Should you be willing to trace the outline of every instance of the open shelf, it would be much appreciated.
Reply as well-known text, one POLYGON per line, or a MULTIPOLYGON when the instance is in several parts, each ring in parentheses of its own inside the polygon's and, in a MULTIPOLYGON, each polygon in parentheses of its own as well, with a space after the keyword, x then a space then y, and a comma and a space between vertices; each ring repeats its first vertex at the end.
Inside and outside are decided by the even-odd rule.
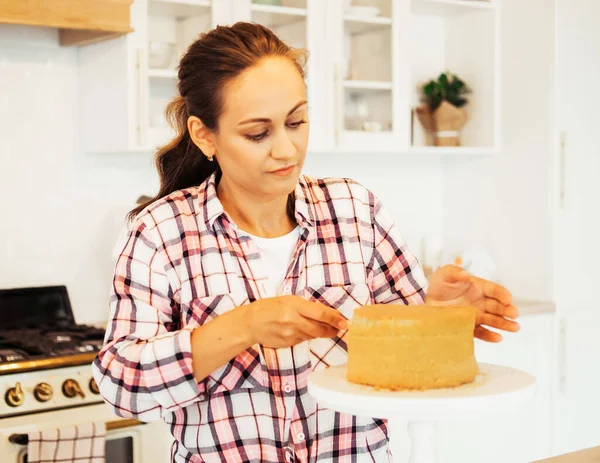
POLYGON ((494 1, 484 0, 412 0, 411 7, 413 13, 447 17, 448 16, 459 15, 475 11, 491 10, 497 7, 494 1))
POLYGON ((211 0, 149 0, 148 9, 150 15, 164 16, 177 18, 182 17, 187 17, 199 15, 210 14, 211 8, 211 0))
POLYGON ((149 69, 148 72, 148 76, 151 78, 160 78, 173 79, 177 79, 178 75, 176 70, 168 69, 149 69))
POLYGON ((360 35, 378 31, 392 26, 392 19, 388 17, 372 16, 374 17, 365 17, 350 15, 344 15, 345 29, 352 35, 360 35))
POLYGON ((307 14, 306 8, 300 8, 280 6, 257 4, 252 4, 252 17, 253 21, 267 26, 271 28, 276 28, 306 20, 307 14))
POLYGON ((362 90, 370 90, 391 91, 393 88, 393 83, 388 81, 370 81, 348 80, 343 81, 343 87, 347 89, 362 90))

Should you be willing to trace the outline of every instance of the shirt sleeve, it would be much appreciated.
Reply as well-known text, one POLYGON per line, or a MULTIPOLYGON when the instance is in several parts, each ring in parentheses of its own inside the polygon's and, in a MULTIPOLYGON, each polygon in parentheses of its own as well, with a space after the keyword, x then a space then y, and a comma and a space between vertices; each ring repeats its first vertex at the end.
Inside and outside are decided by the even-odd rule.
POLYGON ((167 258, 157 250, 156 241, 150 238, 152 232, 141 221, 132 229, 122 252, 117 261, 110 300, 110 314, 104 345, 93 363, 93 374, 103 398, 119 416, 148 421, 159 419, 166 413, 202 399, 204 383, 197 384, 192 371, 191 329, 170 330, 179 324, 177 318, 178 308, 172 297, 173 293, 166 271, 167 258))
POLYGON ((427 280, 418 261, 400 235, 391 216, 376 197, 374 196, 372 220, 374 231, 374 247, 372 256, 368 266, 368 283, 376 304, 401 303, 406 305, 413 304, 422 304, 425 299, 427 280))

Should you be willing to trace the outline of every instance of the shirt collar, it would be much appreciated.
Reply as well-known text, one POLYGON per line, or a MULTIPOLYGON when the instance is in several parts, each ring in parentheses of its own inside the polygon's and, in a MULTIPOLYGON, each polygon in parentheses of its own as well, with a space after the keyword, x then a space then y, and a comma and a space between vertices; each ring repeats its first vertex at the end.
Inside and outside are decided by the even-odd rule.
MULTIPOLYGON (((204 212, 203 220, 207 228, 212 229, 216 220, 224 214, 233 226, 233 222, 224 209, 222 204, 217 196, 216 179, 216 172, 214 172, 199 186, 198 197, 201 208, 204 212)), ((300 176, 294 191, 295 199, 295 217, 298 224, 303 228, 307 228, 313 225, 314 217, 314 208, 313 199, 310 194, 310 190, 305 177, 300 176)))

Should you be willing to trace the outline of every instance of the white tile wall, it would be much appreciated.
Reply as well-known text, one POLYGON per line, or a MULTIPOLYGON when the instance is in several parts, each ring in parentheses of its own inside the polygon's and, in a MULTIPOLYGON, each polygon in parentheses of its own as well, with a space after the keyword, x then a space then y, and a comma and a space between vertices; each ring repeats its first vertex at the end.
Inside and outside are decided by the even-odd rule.
POLYGON ((122 156, 104 157, 83 155, 78 149, 78 69, 76 48, 59 48, 55 29, 0 25, 0 288, 53 284, 67 284, 78 321, 84 323, 105 320, 112 262, 110 252, 119 232, 123 216, 139 194, 155 191, 156 180, 149 157, 122 156))
MULTIPOLYGON (((49 284, 67 284, 78 321, 83 323, 102 321, 106 318, 107 300, 113 266, 111 251, 118 236, 124 215, 139 195, 155 192, 157 181, 150 156, 128 155, 94 156, 80 152, 78 133, 78 78, 77 49, 58 47, 56 29, 0 25, 0 288, 49 284)), ((414 252, 419 253, 421 234, 440 232, 442 172, 437 164, 407 164, 402 157, 363 155, 329 156, 309 154, 305 172, 314 175, 351 177, 363 183, 377 194, 397 220, 400 230, 414 252)))
POLYGON ((445 172, 444 203, 444 236, 446 245, 461 250, 475 244, 485 245, 496 262, 501 280, 515 294, 525 298, 552 300, 552 220, 550 202, 553 192, 551 184, 553 113, 554 9, 546 0, 502 0, 502 93, 502 152, 497 156, 479 161, 449 165, 445 172), (533 17, 536 33, 530 34, 533 17))

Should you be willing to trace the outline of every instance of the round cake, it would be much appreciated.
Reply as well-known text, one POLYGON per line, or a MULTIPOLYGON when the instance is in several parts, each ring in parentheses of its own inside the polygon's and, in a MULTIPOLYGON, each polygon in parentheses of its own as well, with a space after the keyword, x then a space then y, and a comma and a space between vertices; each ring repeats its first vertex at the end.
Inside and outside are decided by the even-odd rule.
POLYGON ((466 307, 382 304, 363 307, 355 310, 350 324, 348 336, 348 350, 347 381, 391 390, 412 389, 428 389, 450 387, 474 381, 478 371, 474 353, 474 332, 476 311, 474 307, 466 307))

